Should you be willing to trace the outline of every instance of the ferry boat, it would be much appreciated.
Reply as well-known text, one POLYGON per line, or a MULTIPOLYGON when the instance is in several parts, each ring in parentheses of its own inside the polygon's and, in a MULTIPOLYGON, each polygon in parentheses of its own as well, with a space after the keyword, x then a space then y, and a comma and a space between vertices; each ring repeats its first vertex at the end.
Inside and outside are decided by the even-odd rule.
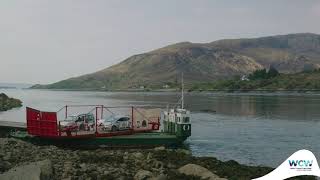
POLYGON ((11 136, 17 138, 38 143, 51 144, 86 146, 147 146, 153 146, 166 145, 164 146, 181 145, 191 134, 191 128, 190 111, 184 109, 184 104, 183 85, 182 88, 181 107, 167 108, 163 110, 156 108, 144 107, 124 106, 112 107, 104 105, 67 105, 56 112, 44 112, 27 106, 26 113, 27 131, 16 131, 11 133, 11 136), (87 109, 86 111, 82 109, 87 109))

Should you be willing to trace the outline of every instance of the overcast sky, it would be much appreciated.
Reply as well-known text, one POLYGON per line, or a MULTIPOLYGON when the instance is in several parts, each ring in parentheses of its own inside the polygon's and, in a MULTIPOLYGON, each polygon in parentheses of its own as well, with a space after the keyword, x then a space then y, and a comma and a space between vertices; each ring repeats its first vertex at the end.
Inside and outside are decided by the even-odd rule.
POLYGON ((183 41, 200 42, 208 42, 225 38, 242 38, 302 32, 320 33, 320 0, 268 0, 262 1, 248 0, 150 0, 71 0, 0 0, 0 82, 43 83, 51 83, 64 79, 97 71, 119 62, 132 55, 145 52, 174 43, 183 41))

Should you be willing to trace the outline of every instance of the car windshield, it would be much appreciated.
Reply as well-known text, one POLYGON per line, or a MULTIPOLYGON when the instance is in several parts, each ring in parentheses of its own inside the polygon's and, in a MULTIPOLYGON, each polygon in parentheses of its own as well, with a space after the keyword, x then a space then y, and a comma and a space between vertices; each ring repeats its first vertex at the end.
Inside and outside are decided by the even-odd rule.
POLYGON ((118 121, 128 121, 130 119, 127 117, 121 117, 123 118, 119 118, 118 121))
POLYGON ((129 120, 129 118, 124 116, 110 116, 103 121, 108 122, 121 121, 125 121, 129 120))
POLYGON ((107 122, 111 122, 115 121, 115 117, 114 116, 110 116, 108 117, 103 121, 107 122))
POLYGON ((75 121, 77 117, 78 116, 68 116, 66 120, 65 118, 65 121, 75 121))

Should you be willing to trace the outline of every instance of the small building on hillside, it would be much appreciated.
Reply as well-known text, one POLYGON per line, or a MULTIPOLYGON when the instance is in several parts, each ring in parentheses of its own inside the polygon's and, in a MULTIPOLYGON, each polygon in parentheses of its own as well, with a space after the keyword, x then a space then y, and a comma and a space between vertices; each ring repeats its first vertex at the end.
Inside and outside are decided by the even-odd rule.
POLYGON ((247 75, 242 75, 244 76, 241 76, 240 80, 243 81, 249 81, 249 79, 247 75))
POLYGON ((162 86, 164 87, 162 88, 167 89, 171 87, 167 84, 166 84, 162 86))

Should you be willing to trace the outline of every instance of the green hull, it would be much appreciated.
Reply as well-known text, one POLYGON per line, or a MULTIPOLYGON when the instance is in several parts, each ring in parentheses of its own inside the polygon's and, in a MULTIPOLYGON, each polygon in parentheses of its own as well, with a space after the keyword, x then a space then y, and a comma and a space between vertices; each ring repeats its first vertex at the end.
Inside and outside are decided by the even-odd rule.
POLYGON ((12 137, 28 141, 33 143, 42 144, 51 144, 67 146, 74 146, 78 147, 82 146, 86 147, 95 146, 158 146, 162 145, 167 146, 179 146, 185 141, 187 137, 178 137, 174 135, 166 133, 154 133, 156 132, 150 133, 138 133, 130 135, 126 135, 106 137, 80 137, 82 138, 66 137, 53 138, 43 137, 30 136, 25 132, 18 132, 11 134, 12 137))

